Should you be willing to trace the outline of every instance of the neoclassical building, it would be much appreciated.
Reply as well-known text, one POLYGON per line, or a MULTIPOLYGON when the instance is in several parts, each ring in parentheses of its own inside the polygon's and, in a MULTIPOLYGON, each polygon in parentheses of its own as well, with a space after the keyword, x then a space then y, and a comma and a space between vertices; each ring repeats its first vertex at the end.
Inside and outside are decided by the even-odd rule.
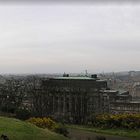
POLYGON ((103 100, 104 100, 102 91, 106 89, 107 89, 107 82, 103 80, 98 79, 96 75, 92 75, 91 77, 69 77, 69 75, 65 75, 67 76, 50 78, 44 80, 42 85, 43 89, 46 93, 44 94, 47 94, 49 99, 48 102, 48 106, 49 112, 48 110, 48 115, 57 116, 62 116, 66 118, 70 121, 77 123, 84 122, 87 116, 88 116, 94 113, 101 113, 105 110, 103 110, 103 104, 104 106, 103 100))
POLYGON ((125 106, 132 101, 132 97, 129 93, 129 92, 124 91, 120 92, 116 90, 110 90, 107 85, 107 81, 105 80, 101 80, 96 76, 98 75, 91 75, 90 77, 84 76, 86 77, 71 77, 67 74, 66 74, 61 77, 58 77, 46 78, 42 80, 40 88, 35 90, 37 91, 33 94, 38 96, 32 97, 34 112, 36 112, 38 116, 50 116, 54 118, 59 119, 66 120, 67 122, 78 123, 86 123, 88 119, 90 116, 98 114, 109 113, 114 113, 118 112, 118 114, 120 110, 118 111, 118 106, 124 103, 125 106))

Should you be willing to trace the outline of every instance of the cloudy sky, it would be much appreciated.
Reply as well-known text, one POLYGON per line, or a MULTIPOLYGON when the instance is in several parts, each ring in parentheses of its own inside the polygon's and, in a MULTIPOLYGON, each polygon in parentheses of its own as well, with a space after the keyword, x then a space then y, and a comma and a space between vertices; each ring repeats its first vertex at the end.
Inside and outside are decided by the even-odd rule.
POLYGON ((38 4, 25 4, 11 5, 5 4, 0 6, 0 73, 37 73, 78 72, 82 72, 86 69, 90 72, 94 73, 99 72, 125 71, 126 70, 140 70, 140 4, 92 4, 88 5, 76 4, 38 4))

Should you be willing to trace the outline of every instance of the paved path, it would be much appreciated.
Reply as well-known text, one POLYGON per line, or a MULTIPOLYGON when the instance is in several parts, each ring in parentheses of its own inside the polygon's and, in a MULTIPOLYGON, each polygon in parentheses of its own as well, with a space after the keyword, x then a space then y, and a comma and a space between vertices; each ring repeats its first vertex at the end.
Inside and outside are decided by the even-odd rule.
POLYGON ((84 131, 84 130, 73 129, 69 129, 69 137, 73 140, 96 140, 96 136, 105 136, 106 138, 106 140, 139 140, 135 138, 130 138, 117 136, 111 135, 101 134, 93 132, 84 131))

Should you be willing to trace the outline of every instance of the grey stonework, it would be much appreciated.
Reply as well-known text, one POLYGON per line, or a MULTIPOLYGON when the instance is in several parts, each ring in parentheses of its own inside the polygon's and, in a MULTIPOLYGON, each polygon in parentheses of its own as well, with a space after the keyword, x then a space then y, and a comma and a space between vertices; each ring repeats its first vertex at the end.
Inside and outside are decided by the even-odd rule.
MULTIPOLYGON (((36 110, 34 111, 36 112, 38 111, 38 115, 43 116, 50 116, 57 119, 64 120, 68 122, 77 123, 86 123, 88 119, 91 116, 96 114, 109 113, 110 111, 110 103, 114 101, 114 102, 118 99, 120 95, 119 95, 118 91, 114 90, 108 90, 107 83, 105 80, 101 80, 96 77, 97 78, 81 77, 57 77, 53 78, 49 78, 45 80, 42 81, 41 89, 39 95, 40 100, 38 99, 39 104, 38 105, 36 100, 34 106, 36 110)), ((127 93, 126 98, 130 97, 127 93)))

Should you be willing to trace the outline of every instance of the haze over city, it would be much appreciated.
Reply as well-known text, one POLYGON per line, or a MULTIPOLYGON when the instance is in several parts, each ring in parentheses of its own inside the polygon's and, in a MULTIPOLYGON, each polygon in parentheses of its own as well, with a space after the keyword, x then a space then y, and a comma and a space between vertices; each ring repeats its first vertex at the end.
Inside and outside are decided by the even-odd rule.
POLYGON ((18 5, 0 5, 0 73, 40 73, 73 72, 82 72, 86 69, 90 72, 108 72, 117 71, 136 70, 140 70, 139 60, 140 58, 140 18, 140 4, 127 4, 123 5, 117 4, 102 4, 84 5, 52 4, 28 5, 24 4, 18 5))

